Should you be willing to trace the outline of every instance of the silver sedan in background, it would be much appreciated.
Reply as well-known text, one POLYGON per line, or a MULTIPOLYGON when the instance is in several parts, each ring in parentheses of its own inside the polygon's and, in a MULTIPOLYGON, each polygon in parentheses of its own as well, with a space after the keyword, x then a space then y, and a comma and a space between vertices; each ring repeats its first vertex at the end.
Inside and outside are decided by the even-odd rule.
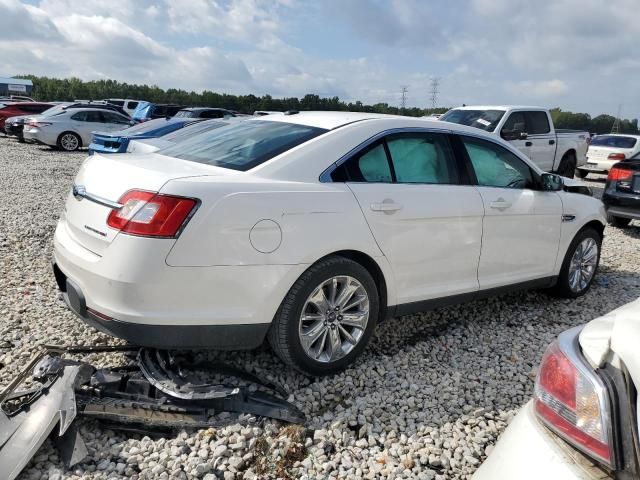
POLYGON ((49 115, 46 114, 31 118, 24 126, 24 138, 26 142, 39 143, 59 148, 66 151, 74 151, 84 146, 88 146, 91 141, 92 132, 97 130, 104 131, 119 130, 131 125, 131 120, 125 116, 113 111, 94 108, 76 108, 78 109, 62 110, 49 115))

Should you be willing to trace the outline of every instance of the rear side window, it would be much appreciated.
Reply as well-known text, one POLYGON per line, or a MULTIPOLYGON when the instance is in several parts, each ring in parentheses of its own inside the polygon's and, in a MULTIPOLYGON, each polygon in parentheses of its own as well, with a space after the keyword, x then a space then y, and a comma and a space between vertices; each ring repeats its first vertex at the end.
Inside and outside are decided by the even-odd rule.
POLYGON ((401 183, 452 184, 457 183, 457 173, 453 156, 446 135, 423 133, 417 134, 410 133, 391 136, 386 139, 396 178, 396 182, 401 183))
POLYGON ((138 104, 138 102, 133 101, 129 101, 127 104, 127 109, 133 110, 137 108, 138 104))
POLYGON ((89 112, 81 111, 83 112, 78 112, 74 114, 70 117, 72 119, 70 120, 81 121, 87 121, 87 113, 89 112))
POLYGON ((350 159, 332 173, 332 179, 336 182, 348 182, 389 183, 393 182, 393 177, 385 148, 384 142, 380 141, 368 147, 350 159))
POLYGON ((550 132, 550 126, 547 113, 542 111, 533 111, 529 112, 525 112, 525 116, 527 127, 527 133, 530 135, 542 134, 546 134, 550 132))
POLYGON ((210 119, 217 118, 223 118, 225 115, 223 111, 217 110, 207 110, 200 112, 199 118, 206 118, 210 119))
POLYGON ((288 123, 256 120, 238 123, 205 132, 159 151, 158 153, 168 156, 210 165, 243 171, 253 168, 281 154, 326 132, 326 129, 288 123))
POLYGON ((460 136, 462 140, 476 175, 478 185, 483 186, 521 189, 533 187, 533 176, 530 167, 515 155, 504 148, 492 142, 464 136, 460 136))
POLYGON ((622 136, 604 135, 599 135, 594 137, 591 141, 590 145, 594 146, 598 146, 618 148, 622 148, 627 149, 632 148, 637 144, 637 139, 633 137, 622 136))

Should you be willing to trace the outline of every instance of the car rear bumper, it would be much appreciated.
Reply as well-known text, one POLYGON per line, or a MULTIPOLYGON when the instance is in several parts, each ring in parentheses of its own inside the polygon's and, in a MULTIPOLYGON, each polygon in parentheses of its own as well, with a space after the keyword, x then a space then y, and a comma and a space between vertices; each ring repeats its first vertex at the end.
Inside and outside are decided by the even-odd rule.
POLYGON ((58 285, 65 295, 71 309, 87 323, 104 332, 142 346, 180 348, 251 349, 261 343, 282 300, 294 282, 308 266, 302 265, 254 265, 195 267, 174 267, 167 265, 165 259, 175 241, 167 239, 147 239, 121 234, 99 255, 91 252, 77 242, 66 229, 65 222, 60 220, 54 238, 54 260, 58 285))
POLYGON ((107 317, 94 310, 87 308, 85 295, 75 282, 64 275, 55 263, 53 263, 54 274, 66 304, 82 321, 100 331, 109 335, 123 339, 131 344, 159 348, 183 348, 237 350, 256 348, 263 342, 270 324, 209 325, 158 325, 127 322, 107 317))
POLYGON ((614 186, 614 189, 606 189, 602 199, 608 214, 620 217, 634 219, 640 219, 640 195, 637 195, 629 193, 624 193, 616 191, 614 186))
POLYGON ((609 474, 548 430, 538 421, 535 415, 532 400, 521 409, 509 425, 486 460, 473 476, 471 480, 499 480, 506 479, 533 480, 593 480, 614 479, 609 474))

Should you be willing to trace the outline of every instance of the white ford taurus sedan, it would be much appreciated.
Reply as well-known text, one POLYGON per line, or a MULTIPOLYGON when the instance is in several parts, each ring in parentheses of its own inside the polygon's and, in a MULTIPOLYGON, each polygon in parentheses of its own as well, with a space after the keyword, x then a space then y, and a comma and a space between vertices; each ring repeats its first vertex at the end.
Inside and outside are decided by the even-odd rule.
POLYGON ((474 128, 423 119, 341 112, 289 112, 284 115, 262 117, 212 130, 151 154, 97 155, 88 158, 79 170, 55 234, 54 273, 69 306, 89 325, 136 344, 166 348, 244 349, 259 346, 266 337, 281 360, 309 374, 327 374, 346 367, 362 352, 380 319, 472 299, 517 288, 552 288, 559 296, 576 297, 588 291, 598 266, 605 219, 602 203, 585 193, 585 187, 564 185, 560 177, 542 172, 513 147, 474 128))

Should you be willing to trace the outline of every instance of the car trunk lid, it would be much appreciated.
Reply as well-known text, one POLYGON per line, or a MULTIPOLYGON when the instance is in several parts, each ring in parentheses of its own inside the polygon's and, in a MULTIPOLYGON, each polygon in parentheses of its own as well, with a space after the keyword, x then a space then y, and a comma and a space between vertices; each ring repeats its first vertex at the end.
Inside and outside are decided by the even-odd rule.
POLYGON ((121 154, 102 155, 96 154, 86 159, 75 178, 73 188, 67 199, 62 219, 65 224, 70 236, 78 243, 95 254, 101 255, 120 232, 107 226, 108 216, 117 205, 119 200, 126 192, 134 189, 157 192, 170 180, 187 177, 238 174, 233 171, 152 153, 147 155, 121 154))

